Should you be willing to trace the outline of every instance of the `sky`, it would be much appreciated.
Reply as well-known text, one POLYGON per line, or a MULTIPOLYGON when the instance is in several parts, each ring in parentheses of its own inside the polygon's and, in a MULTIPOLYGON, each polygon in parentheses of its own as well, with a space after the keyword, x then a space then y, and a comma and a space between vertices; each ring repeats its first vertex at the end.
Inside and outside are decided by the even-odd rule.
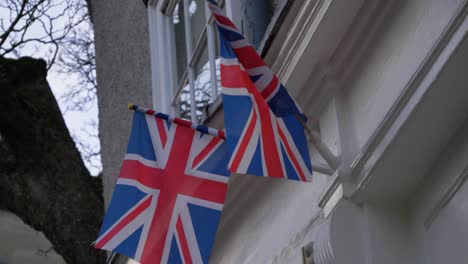
MULTIPOLYGON (((70 133, 73 137, 75 141, 78 141, 90 147, 93 152, 99 152, 100 146, 98 136, 98 128, 93 124, 98 124, 98 111, 97 100, 94 100, 85 111, 67 111, 68 103, 64 100, 63 95, 76 86, 78 82, 78 76, 71 74, 61 73, 56 63, 48 72, 47 80, 55 96, 61 110, 70 133)), ((22 47, 18 50, 20 56, 30 56, 36 58, 44 58, 48 56, 48 48, 33 42, 22 47)), ((90 162, 84 161, 92 176, 97 175, 102 169, 100 156, 94 156, 90 162)), ((30 30, 28 32, 27 36, 32 37, 37 37, 41 35, 43 31, 38 23, 33 23, 30 30)), ((0 6, 0 23, 8 24, 11 19, 9 10, 0 6)), ((63 7, 59 4, 49 11, 49 15, 55 15, 63 11, 63 7)), ((54 27, 59 28, 66 23, 66 19, 60 19, 55 21, 54 27)), ((3 5, 11 1, 0 0, 0 4, 3 5)), ((65 3, 62 1, 56 1, 52 3, 65 3)), ((82 154, 84 150, 77 146, 82 154)), ((15 57, 15 55, 9 55, 6 57, 15 57)), ((81 25, 86 28, 86 23, 81 25)))
MULTIPOLYGON (((66 74, 60 73, 55 69, 53 67, 49 72, 47 78, 50 87, 56 98, 63 115, 66 124, 70 133, 74 138, 74 140, 79 140, 85 144, 92 146, 93 150, 98 151, 100 143, 98 138, 90 135, 98 135, 98 129, 90 124, 94 122, 94 123, 98 124, 98 112, 97 99, 93 102, 90 108, 83 112, 77 111, 66 111, 68 105, 62 97, 70 88, 71 90, 76 83, 76 79, 66 74)), ((88 169, 93 176, 97 175, 101 171, 102 167, 100 157, 93 158, 92 164, 85 162, 88 169)), ((81 152, 80 148, 78 148, 81 152)))

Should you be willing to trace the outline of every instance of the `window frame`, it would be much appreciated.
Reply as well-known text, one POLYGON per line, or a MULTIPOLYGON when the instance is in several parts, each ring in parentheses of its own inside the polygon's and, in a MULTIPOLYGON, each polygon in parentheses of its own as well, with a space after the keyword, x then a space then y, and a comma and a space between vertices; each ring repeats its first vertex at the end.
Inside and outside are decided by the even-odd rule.
MULTIPOLYGON (((173 11, 179 0, 167 0, 163 1, 154 1, 149 3, 148 8, 152 77, 153 101, 154 108, 180 117, 179 108, 179 101, 183 90, 188 83, 190 91, 190 115, 191 121, 195 122, 199 121, 196 113, 195 82, 197 76, 195 76, 195 66, 203 52, 207 49, 208 57, 208 63, 210 71, 210 77, 209 81, 211 86, 208 105, 212 103, 219 97, 218 86, 219 85, 216 67, 216 61, 217 57, 216 50, 216 35, 214 18, 208 8, 207 2, 204 0, 205 16, 205 23, 200 35, 193 48, 192 45, 192 30, 189 17, 189 8, 190 0, 182 0, 184 8, 185 45, 187 56, 187 65, 184 72, 179 82, 177 78, 177 69, 174 26, 172 19, 173 11), (166 65, 166 67, 160 65, 166 65)), ((234 18, 234 22, 240 18, 240 5, 237 4, 238 0, 218 0, 219 5, 226 8, 228 16, 234 18)))

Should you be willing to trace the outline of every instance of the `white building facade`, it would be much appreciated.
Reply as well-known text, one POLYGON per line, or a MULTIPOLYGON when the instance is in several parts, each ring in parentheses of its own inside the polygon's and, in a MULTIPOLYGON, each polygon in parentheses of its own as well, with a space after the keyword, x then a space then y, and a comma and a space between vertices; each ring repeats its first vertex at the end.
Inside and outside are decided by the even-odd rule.
MULTIPOLYGON (((322 143, 311 140, 310 149, 314 173, 311 184, 244 175, 232 175, 228 193, 210 263, 313 263, 317 264, 352 263, 380 264, 395 263, 468 263, 468 251, 464 249, 468 243, 468 185, 464 182, 468 175, 468 49, 468 2, 463 0, 419 0, 395 1, 373 0, 306 0, 248 1, 227 0, 221 2, 230 17, 255 45, 309 118, 309 127, 322 138, 322 143), (319 150, 323 145, 332 152, 325 160, 319 150)), ((150 94, 154 109, 178 115, 219 128, 223 127, 222 103, 219 96, 220 91, 216 32, 203 0, 150 0, 145 12, 141 3, 128 3, 135 14, 141 11, 146 28, 138 41, 141 48, 133 51, 139 55, 125 62, 143 67, 142 86, 131 90, 136 99, 143 94, 150 94), (139 60, 141 54, 149 54, 150 59, 139 60)), ((111 74, 102 66, 115 59, 105 54, 106 40, 110 35, 99 28, 107 22, 95 15, 105 11, 94 5, 99 88, 105 97, 113 89, 125 91, 126 80, 110 82, 111 74)), ((110 194, 124 151, 124 142, 108 148, 103 138, 103 154, 106 195, 110 194)), ((126 137, 125 122, 117 122, 110 126, 101 126, 101 135, 111 135, 111 131, 121 131, 119 137, 126 137)), ((100 96, 100 112, 111 107, 100 96)), ((118 16, 105 18, 118 24, 118 16)))

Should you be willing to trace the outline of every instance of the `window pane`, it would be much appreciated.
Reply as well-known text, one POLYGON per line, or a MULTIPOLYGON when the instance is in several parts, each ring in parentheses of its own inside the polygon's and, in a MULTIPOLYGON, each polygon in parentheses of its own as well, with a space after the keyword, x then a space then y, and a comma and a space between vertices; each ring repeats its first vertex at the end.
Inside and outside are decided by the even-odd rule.
MULTIPOLYGON (((218 31, 213 23, 212 27, 214 27, 213 34, 214 32, 214 38, 215 46, 214 44, 215 50, 215 54, 216 58, 215 60, 216 78, 218 94, 222 93, 221 92, 221 87, 220 68, 220 57, 219 40, 219 36, 218 31)), ((213 100, 215 99, 214 97, 213 100)))
POLYGON ((206 42, 201 53, 201 54, 197 59, 194 65, 194 71, 195 79, 194 83, 195 95, 196 106, 197 120, 200 120, 203 114, 204 109, 210 101, 211 97, 211 76, 210 65, 208 57, 208 50, 206 42))
POLYGON ((194 49, 196 45, 206 24, 205 9, 205 0, 190 0, 188 8, 189 8, 190 22, 192 40, 192 46, 194 49))
MULTIPOLYGON (((220 66, 220 59, 219 57, 215 60, 216 70, 216 77, 217 87, 218 95, 221 94, 222 90, 221 83, 220 66)), ((215 99, 214 97, 213 99, 215 99)))
POLYGON ((177 82, 179 83, 181 80, 184 72, 187 66, 186 42, 185 34, 184 15, 183 0, 180 0, 176 6, 173 13, 174 32, 175 38, 176 61, 177 71, 177 82))
POLYGON ((189 120, 191 119, 191 112, 190 108, 191 104, 190 95, 190 86, 187 82, 186 84, 182 90, 182 91, 179 98, 178 107, 179 117, 189 120))
POLYGON ((244 37, 256 48, 258 48, 264 36, 266 30, 274 14, 275 10, 274 1, 268 0, 256 0, 254 1, 247 1, 243 16, 243 29, 244 37))

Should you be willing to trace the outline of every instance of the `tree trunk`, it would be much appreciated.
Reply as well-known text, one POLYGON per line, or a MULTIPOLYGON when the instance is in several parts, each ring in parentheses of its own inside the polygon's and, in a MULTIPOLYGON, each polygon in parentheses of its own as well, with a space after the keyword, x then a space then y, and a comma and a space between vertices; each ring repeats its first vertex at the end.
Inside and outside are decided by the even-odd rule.
POLYGON ((19 216, 25 223, 44 233, 54 246, 54 250, 63 256, 67 263, 105 263, 105 252, 92 248, 91 243, 96 239, 103 216, 103 203, 101 178, 91 177, 82 160, 67 129, 55 99, 46 80, 47 71, 45 61, 28 58, 21 58, 17 60, 0 58, 0 180, 0 209, 7 210, 19 216))

